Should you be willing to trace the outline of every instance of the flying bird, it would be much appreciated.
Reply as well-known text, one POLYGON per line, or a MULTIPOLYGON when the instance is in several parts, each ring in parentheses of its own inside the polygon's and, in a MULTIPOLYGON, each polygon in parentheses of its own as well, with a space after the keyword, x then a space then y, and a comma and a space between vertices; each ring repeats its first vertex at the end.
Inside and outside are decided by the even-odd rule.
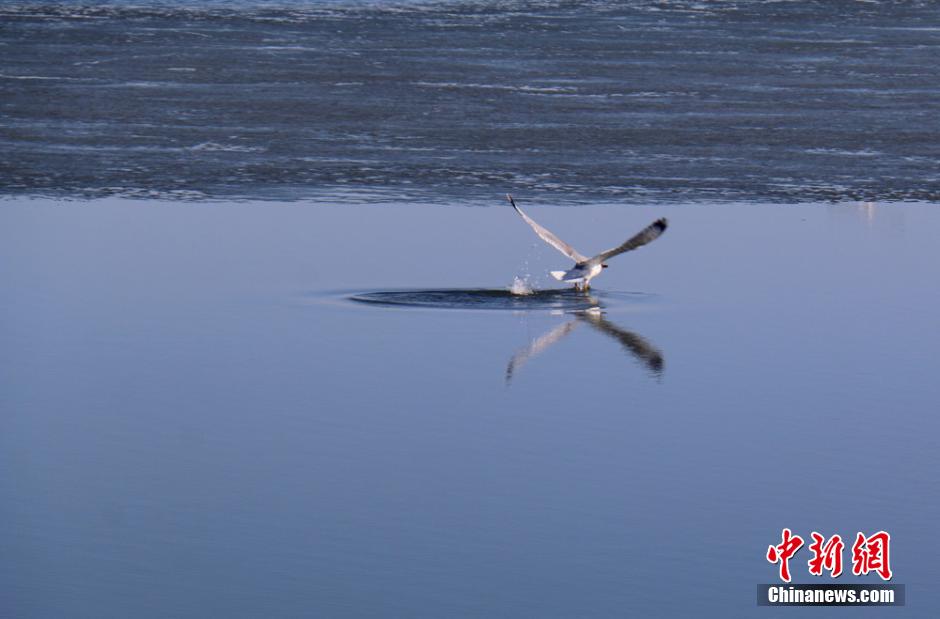
POLYGON ((577 290, 589 290, 591 280, 607 267, 606 261, 615 256, 638 248, 651 242, 659 237, 668 228, 668 221, 664 218, 660 218, 620 245, 589 258, 583 255, 525 214, 515 203, 511 195, 507 194, 507 198, 515 210, 536 233, 543 240, 566 256, 575 261, 575 266, 565 271, 550 271, 551 275, 557 280, 574 284, 577 290))

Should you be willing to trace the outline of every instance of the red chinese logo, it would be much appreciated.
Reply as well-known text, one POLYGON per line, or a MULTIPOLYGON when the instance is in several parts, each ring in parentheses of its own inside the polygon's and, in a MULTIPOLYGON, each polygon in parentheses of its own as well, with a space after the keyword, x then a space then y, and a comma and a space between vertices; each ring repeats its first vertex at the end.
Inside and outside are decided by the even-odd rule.
MULTIPOLYGON (((875 571, 885 582, 893 577, 890 565, 890 535, 884 531, 880 531, 868 537, 859 532, 852 547, 852 573, 859 577, 875 571)), ((815 531, 811 534, 813 541, 809 546, 812 556, 807 562, 810 575, 822 576, 824 571, 828 571, 833 579, 840 576, 843 570, 843 552, 845 545, 840 535, 834 535, 827 540, 822 534, 815 531)), ((782 542, 778 545, 768 547, 766 558, 771 564, 779 564, 779 576, 782 581, 791 582, 789 562, 803 545, 804 541, 799 535, 794 535, 789 528, 783 528, 782 533, 782 542)))
POLYGON ((890 535, 884 531, 880 531, 867 539, 860 531, 852 548, 853 566, 853 575, 864 575, 873 570, 885 581, 892 579, 889 554, 890 535))
POLYGON ((844 548, 844 543, 839 535, 834 535, 824 545, 825 537, 815 531, 811 533, 814 542, 808 547, 813 554, 813 558, 808 561, 809 571, 811 575, 821 576, 824 569, 830 572, 832 578, 838 577, 842 572, 842 552, 844 548))
POLYGON ((777 546, 769 546, 767 553, 767 560, 772 563, 780 563, 779 574, 782 581, 790 582, 791 578, 788 563, 789 559, 796 553, 803 544, 803 539, 798 536, 791 536, 791 529, 784 528, 782 534, 782 543, 777 546))

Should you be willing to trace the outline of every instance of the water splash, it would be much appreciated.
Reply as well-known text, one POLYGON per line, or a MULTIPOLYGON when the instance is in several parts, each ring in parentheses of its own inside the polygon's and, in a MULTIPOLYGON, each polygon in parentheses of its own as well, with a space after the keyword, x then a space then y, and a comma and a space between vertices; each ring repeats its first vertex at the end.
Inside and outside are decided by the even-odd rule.
POLYGON ((530 285, 528 276, 521 277, 517 276, 514 276, 514 280, 510 288, 511 294, 516 295, 524 296, 533 294, 535 291, 531 285, 530 285))

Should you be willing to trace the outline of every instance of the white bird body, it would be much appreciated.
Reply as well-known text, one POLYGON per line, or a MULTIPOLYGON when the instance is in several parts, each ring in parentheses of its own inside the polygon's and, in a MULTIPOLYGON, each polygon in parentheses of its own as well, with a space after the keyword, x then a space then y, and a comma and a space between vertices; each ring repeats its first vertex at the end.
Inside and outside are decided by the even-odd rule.
POLYGON ((589 258, 580 253, 551 232, 533 220, 516 205, 511 195, 507 194, 507 198, 515 210, 540 238, 566 256, 575 261, 575 266, 565 271, 559 270, 549 272, 556 280, 574 284, 578 290, 587 290, 590 286, 590 281, 599 274, 607 267, 606 260, 622 253, 636 249, 658 238, 668 228, 668 221, 664 218, 660 218, 620 245, 589 258))
POLYGON ((586 285, 590 280, 598 275, 603 269, 603 265, 599 264, 587 265, 577 265, 568 271, 562 271, 558 270, 549 272, 556 280, 568 283, 582 284, 586 285))

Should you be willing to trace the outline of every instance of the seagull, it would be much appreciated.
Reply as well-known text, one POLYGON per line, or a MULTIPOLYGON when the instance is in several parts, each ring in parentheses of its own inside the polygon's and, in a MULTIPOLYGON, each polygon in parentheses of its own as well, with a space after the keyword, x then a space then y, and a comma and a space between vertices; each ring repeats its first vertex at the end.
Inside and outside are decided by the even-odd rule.
POLYGON ((584 291, 590 289, 590 281, 608 266, 605 262, 610 258, 638 248, 651 242, 659 237, 666 229, 668 225, 667 219, 660 218, 620 245, 589 258, 581 254, 550 231, 540 225, 523 212, 515 203, 513 197, 507 193, 507 199, 515 210, 522 218, 536 233, 543 240, 566 256, 575 261, 574 267, 566 271, 551 271, 550 274, 557 280, 569 283, 574 283, 576 289, 584 291))

